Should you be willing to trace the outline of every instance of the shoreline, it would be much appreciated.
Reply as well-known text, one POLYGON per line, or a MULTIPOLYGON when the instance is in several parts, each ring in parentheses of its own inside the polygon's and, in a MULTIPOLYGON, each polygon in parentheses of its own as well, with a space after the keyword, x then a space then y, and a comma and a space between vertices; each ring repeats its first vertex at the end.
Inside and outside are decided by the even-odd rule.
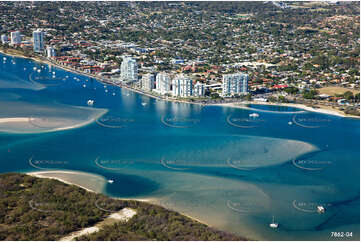
POLYGON ((50 170, 48 171, 44 171, 28 172, 24 173, 27 175, 39 178, 45 178, 57 180, 66 184, 70 185, 74 185, 86 190, 86 191, 94 193, 98 193, 96 191, 88 187, 83 186, 74 182, 72 182, 63 178, 56 177, 56 175, 64 174, 74 175, 78 175, 80 174, 82 175, 93 176, 97 178, 102 178, 105 180, 102 176, 93 174, 92 173, 76 171, 62 170, 50 170), (51 174, 55 174, 55 175, 51 175, 51 174))
MULTIPOLYGON (((47 171, 43 171, 27 172, 24 174, 31 176, 39 178, 44 178, 57 180, 66 184, 76 186, 86 190, 86 191, 94 193, 99 193, 93 189, 89 187, 84 186, 68 180, 65 178, 60 178, 56 176, 65 174, 77 176, 76 175, 90 176, 93 177, 97 179, 103 179, 104 183, 104 188, 103 186, 102 191, 103 191, 106 184, 107 184, 107 180, 102 176, 100 175, 87 172, 76 171, 68 170, 49 170, 47 171)), ((207 223, 182 212, 167 208, 161 205, 160 204, 160 200, 154 197, 144 198, 126 198, 114 197, 108 196, 113 199, 126 200, 132 200, 136 201, 143 202, 155 205, 160 206, 168 210, 177 212, 178 213, 193 220, 206 225, 209 227, 213 227, 207 223)), ((101 193, 107 196, 109 195, 103 193, 103 192, 99 192, 101 193)))
POLYGON ((306 111, 315 112, 323 114, 336 116, 345 118, 349 118, 360 119, 360 116, 351 115, 345 114, 340 111, 332 109, 320 108, 316 109, 305 105, 306 104, 285 103, 280 103, 262 102, 250 101, 247 101, 243 102, 227 103, 213 104, 208 106, 219 106, 235 108, 247 109, 246 105, 252 104, 253 105, 259 105, 278 106, 289 107, 301 109, 306 111))
POLYGON ((304 104, 284 103, 259 102, 255 101, 245 101, 243 102, 237 101, 225 103, 205 103, 183 100, 162 97, 147 93, 141 90, 124 85, 114 83, 100 77, 79 71, 69 67, 60 65, 49 60, 36 57, 28 57, 23 55, 11 53, 6 53, 0 48, 0 53, 10 56, 15 57, 28 59, 48 65, 52 65, 56 67, 70 72, 88 77, 93 78, 103 84, 111 85, 120 87, 145 96, 159 100, 178 103, 182 103, 199 105, 204 106, 220 106, 238 108, 243 108, 239 104, 245 105, 249 104, 260 105, 267 105, 284 106, 298 108, 308 111, 337 116, 345 118, 351 118, 360 119, 360 116, 345 114, 344 112, 330 108, 322 108, 316 109, 309 107, 304 104))

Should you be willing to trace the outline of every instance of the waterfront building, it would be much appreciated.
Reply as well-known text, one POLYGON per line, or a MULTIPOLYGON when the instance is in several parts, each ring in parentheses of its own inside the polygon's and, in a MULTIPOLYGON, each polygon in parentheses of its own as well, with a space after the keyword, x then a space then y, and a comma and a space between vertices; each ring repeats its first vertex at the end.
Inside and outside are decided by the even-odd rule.
POLYGON ((11 32, 11 45, 20 44, 22 39, 21 40, 21 35, 20 31, 13 31, 15 32, 11 32))
POLYGON ((35 30, 37 31, 33 31, 33 48, 34 52, 43 52, 44 50, 44 32, 41 30, 35 30))
POLYGON ((182 97, 188 97, 192 96, 193 92, 193 87, 192 80, 188 77, 181 74, 177 75, 176 75, 172 81, 172 94, 173 96, 182 97))
POLYGON ((170 91, 170 87, 171 83, 170 82, 170 78, 168 74, 163 72, 159 73, 158 73, 156 77, 156 92, 157 92, 163 95, 169 92, 170 91))
POLYGON ((154 90, 154 85, 155 81, 154 74, 148 73, 144 75, 143 74, 141 81, 141 88, 146 91, 152 91, 153 88, 154 90))
POLYGON ((8 36, 4 34, 2 35, 1 36, 1 40, 2 44, 4 44, 8 42, 8 36))
POLYGON ((197 82, 194 86, 193 91, 193 95, 197 97, 203 97, 205 94, 205 85, 203 83, 197 82))
POLYGON ((125 57, 124 56, 123 61, 121 64, 121 77, 122 81, 130 82, 137 81, 138 79, 138 71, 137 64, 136 60, 130 57, 125 57))
POLYGON ((231 96, 237 94, 247 94, 248 90, 248 75, 246 74, 237 73, 233 74, 227 74, 223 75, 222 86, 222 95, 225 96, 231 96))
POLYGON ((55 49, 51 46, 48 46, 46 50, 47 54, 47 57, 50 58, 57 56, 56 55, 55 49))

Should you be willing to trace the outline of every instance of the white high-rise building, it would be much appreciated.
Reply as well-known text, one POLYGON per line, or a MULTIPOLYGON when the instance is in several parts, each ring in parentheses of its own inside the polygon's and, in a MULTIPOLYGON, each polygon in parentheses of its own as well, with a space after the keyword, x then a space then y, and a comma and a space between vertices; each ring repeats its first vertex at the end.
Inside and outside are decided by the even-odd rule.
POLYGON ((1 40, 2 44, 4 44, 8 42, 8 36, 4 34, 2 35, 1 36, 1 40))
POLYGON ((44 50, 44 32, 41 30, 35 30, 37 31, 33 31, 33 48, 34 52, 43 52, 44 50))
POLYGON ((56 55, 55 49, 51 46, 48 46, 46 50, 47 54, 47 57, 50 58, 57 56, 56 55))
POLYGON ((137 81, 138 79, 138 71, 137 64, 136 60, 130 57, 124 57, 121 66, 121 77, 122 81, 137 81))
POLYGON ((13 31, 15 32, 11 32, 11 45, 20 44, 21 42, 21 33, 18 31, 13 31))
POLYGON ((158 73, 156 77, 156 92, 157 92, 163 95, 169 92, 170 91, 170 87, 171 83, 170 82, 170 78, 168 74, 163 72, 159 73, 158 73))
POLYGON ((176 75, 172 81, 172 94, 173 96, 182 97, 188 97, 192 96, 193 92, 193 85, 192 80, 188 77, 181 74, 180 75, 176 75))
POLYGON ((237 73, 235 74, 227 74, 223 75, 223 80, 222 89, 223 87, 222 94, 224 96, 231 96, 237 94, 247 94, 248 90, 248 75, 246 74, 237 73))
POLYGON ((205 85, 203 83, 197 82, 194 86, 193 91, 193 95, 197 97, 203 97, 205 94, 205 85))
POLYGON ((154 89, 154 85, 155 81, 154 74, 148 73, 144 75, 143 74, 141 81, 141 86, 143 90, 150 91, 153 89, 154 89))

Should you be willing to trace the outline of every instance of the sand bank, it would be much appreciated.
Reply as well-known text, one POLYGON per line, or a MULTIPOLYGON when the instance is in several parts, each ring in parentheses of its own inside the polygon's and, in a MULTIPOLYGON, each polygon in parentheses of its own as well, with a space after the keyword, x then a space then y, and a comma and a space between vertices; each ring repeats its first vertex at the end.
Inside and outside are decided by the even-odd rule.
POLYGON ((84 189, 90 192, 100 193, 103 191, 107 181, 103 176, 97 175, 95 174, 76 171, 53 170, 48 171, 30 172, 25 174, 32 176, 40 178, 46 178, 55 179, 67 184, 75 185, 84 189))

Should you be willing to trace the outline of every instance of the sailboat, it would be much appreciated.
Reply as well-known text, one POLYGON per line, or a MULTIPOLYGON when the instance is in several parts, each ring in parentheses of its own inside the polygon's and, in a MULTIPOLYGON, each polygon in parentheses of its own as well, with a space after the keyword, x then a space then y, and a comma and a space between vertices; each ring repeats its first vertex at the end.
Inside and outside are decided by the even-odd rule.
POLYGON ((275 223, 274 219, 274 215, 273 218, 273 219, 271 224, 269 225, 270 227, 275 229, 278 228, 279 224, 277 223, 275 223))

